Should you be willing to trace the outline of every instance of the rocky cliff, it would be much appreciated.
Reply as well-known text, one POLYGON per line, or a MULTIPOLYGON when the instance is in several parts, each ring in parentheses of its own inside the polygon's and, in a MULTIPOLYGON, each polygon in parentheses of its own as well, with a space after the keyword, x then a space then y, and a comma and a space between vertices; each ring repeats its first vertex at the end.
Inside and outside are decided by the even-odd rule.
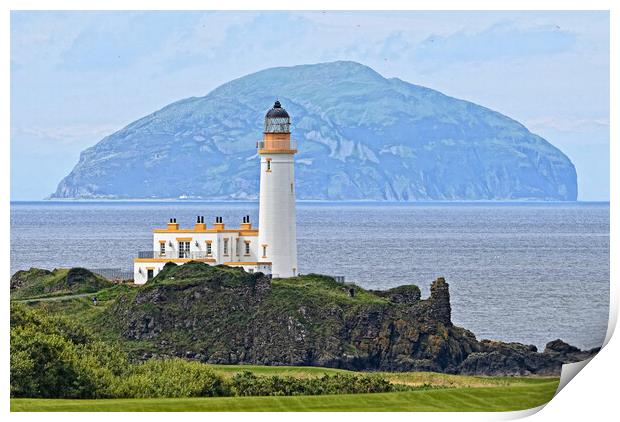
POLYGON ((575 168, 568 158, 544 139, 530 132, 520 123, 490 109, 394 78, 385 78, 370 68, 354 62, 335 62, 264 70, 224 84, 205 96, 185 99, 169 105, 108 136, 82 153, 76 167, 59 184, 52 198, 170 198, 257 199, 259 176, 255 144, 261 136, 263 116, 277 96, 293 117, 293 137, 299 141, 299 153, 296 158, 297 198, 305 199, 352 200, 489 200, 502 199, 573 200, 577 199, 577 184, 575 168))
POLYGON ((593 355, 597 350, 583 352, 558 340, 548 344, 544 352, 539 353, 535 346, 486 340, 478 341, 470 331, 452 324, 448 283, 441 277, 432 283, 430 298, 422 299, 417 286, 405 286, 381 292, 368 291, 356 286, 341 284, 327 276, 309 275, 289 279, 273 280, 261 274, 250 274, 229 267, 213 267, 200 263, 191 263, 181 266, 168 264, 160 274, 145 286, 122 295, 101 315, 100 328, 114 332, 136 358, 143 359, 155 356, 179 356, 211 363, 324 366, 359 370, 422 371, 486 375, 558 374, 562 363, 581 360, 593 355))

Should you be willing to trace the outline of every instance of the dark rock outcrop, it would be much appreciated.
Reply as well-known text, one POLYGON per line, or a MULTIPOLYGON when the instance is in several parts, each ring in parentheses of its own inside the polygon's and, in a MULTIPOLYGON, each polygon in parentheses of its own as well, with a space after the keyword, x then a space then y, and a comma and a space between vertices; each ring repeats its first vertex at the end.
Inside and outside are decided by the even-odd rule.
POLYGON ((443 277, 440 277, 431 284, 430 293, 430 317, 448 326, 452 325, 451 320, 451 310, 449 290, 449 286, 443 277))
POLYGON ((556 360, 560 360, 566 363, 582 361, 591 357, 598 352, 601 348, 594 348, 587 351, 583 351, 558 339, 547 343, 543 354, 554 357, 556 360))
POLYGON ((418 302, 421 298, 421 291, 417 286, 413 285, 407 285, 405 286, 400 286, 383 291, 375 290, 371 290, 372 293, 378 296, 386 298, 392 302, 396 303, 405 304, 414 304, 418 302))
POLYGON ((405 286, 384 292, 367 291, 356 286, 344 286, 330 277, 311 274, 290 279, 272 280, 262 274, 249 274, 237 269, 210 266, 199 263, 190 263, 179 267, 169 266, 144 287, 127 292, 108 308, 101 322, 109 330, 115 332, 136 358, 143 359, 155 356, 178 356, 212 363, 241 364, 326 366, 359 370, 428 371, 482 375, 499 375, 558 374, 563 363, 592 356, 597 350, 585 352, 556 341, 550 343, 544 353, 539 353, 535 346, 484 340, 479 342, 469 330, 452 325, 448 285, 442 277, 433 282, 429 299, 420 299, 417 287, 405 286))
POLYGON ((549 343, 543 353, 538 353, 536 347, 532 345, 527 346, 519 343, 506 343, 487 340, 480 341, 484 351, 470 354, 460 366, 460 373, 472 375, 523 375, 538 374, 549 375, 558 374, 561 370, 561 364, 575 362, 587 359, 593 356, 598 352, 599 348, 592 349, 588 351, 582 351, 559 340, 549 343), (559 342, 566 346, 561 353, 548 348, 549 344, 559 342))

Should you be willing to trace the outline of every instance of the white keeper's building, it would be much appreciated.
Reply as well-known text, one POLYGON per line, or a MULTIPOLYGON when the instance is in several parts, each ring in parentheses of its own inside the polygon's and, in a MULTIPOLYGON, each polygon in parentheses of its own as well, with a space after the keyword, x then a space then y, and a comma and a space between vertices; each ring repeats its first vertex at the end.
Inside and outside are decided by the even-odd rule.
POLYGON ((297 152, 296 143, 290 139, 290 116, 277 100, 273 107, 266 113, 263 140, 257 143, 260 167, 259 228, 253 227, 249 216, 244 217, 238 228, 227 228, 222 217, 215 217, 215 221, 211 227, 206 224, 203 216, 197 216, 194 227, 181 229, 175 218, 170 218, 166 228, 153 229, 153 245, 152 250, 140 252, 138 257, 134 259, 134 283, 143 284, 155 276, 167 262, 181 264, 191 261, 199 261, 214 265, 220 264, 243 267, 247 272, 263 272, 277 278, 293 277, 298 273, 297 258, 294 171, 294 156, 297 152))

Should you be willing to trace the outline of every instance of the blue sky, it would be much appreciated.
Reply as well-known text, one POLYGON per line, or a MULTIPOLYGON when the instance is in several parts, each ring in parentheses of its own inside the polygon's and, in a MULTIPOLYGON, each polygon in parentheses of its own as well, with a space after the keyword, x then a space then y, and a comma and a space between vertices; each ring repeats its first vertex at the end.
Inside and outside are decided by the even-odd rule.
POLYGON ((59 180, 69 172, 77 162, 80 152, 121 127, 174 101, 191 96, 202 96, 226 81, 269 67, 351 59, 366 64, 385 76, 399 78, 486 106, 516 119, 566 153, 577 167, 580 200, 609 200, 609 16, 607 12, 197 12, 92 12, 11 12, 11 199, 41 199, 54 191, 59 180))

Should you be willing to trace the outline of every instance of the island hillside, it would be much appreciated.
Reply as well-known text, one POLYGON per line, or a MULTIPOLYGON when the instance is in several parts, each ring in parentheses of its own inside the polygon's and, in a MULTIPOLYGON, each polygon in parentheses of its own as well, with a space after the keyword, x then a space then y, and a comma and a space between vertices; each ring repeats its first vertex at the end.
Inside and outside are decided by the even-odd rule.
MULTIPOLYGON (((598 350, 582 351, 559 340, 550 342, 541 354, 535 346, 486 340, 478 341, 472 332, 452 324, 448 283, 441 277, 432 283, 430 297, 422 300, 418 286, 410 285, 383 291, 366 290, 354 285, 338 283, 332 277, 310 274, 287 279, 273 279, 261 273, 249 274, 241 269, 191 262, 181 266, 169 263, 155 278, 142 287, 117 285, 98 292, 99 305, 94 306, 87 296, 70 301, 34 299, 28 303, 78 318, 103 337, 115 341, 136 361, 157 357, 179 357, 214 364, 239 364, 317 366, 357 370, 408 371, 430 371, 457 374, 486 375, 558 375, 563 363, 587 359, 598 350)), ((11 297, 18 297, 19 286, 15 286, 11 297)))
POLYGON ((125 199, 147 198, 257 199, 259 178, 256 143, 262 136, 263 119, 268 109, 278 98, 292 117, 292 138, 298 141, 295 169, 297 198, 304 200, 577 200, 577 177, 574 165, 564 153, 517 121, 488 108, 395 78, 386 78, 367 66, 349 60, 336 62, 266 69, 223 84, 205 96, 182 99, 148 115, 111 134, 83 152, 74 168, 59 184, 51 198, 125 199))

